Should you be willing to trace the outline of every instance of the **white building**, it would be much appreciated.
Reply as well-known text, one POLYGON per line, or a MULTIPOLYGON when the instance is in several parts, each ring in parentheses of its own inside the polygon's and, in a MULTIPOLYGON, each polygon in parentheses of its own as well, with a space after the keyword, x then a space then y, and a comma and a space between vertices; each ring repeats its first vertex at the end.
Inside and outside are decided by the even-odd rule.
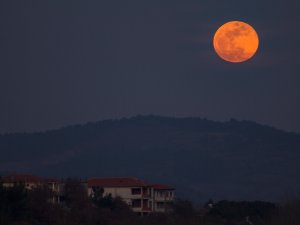
POLYGON ((154 184, 153 186, 152 184, 153 192, 153 211, 156 212, 167 212, 171 209, 171 205, 175 198, 175 189, 169 186, 160 184, 154 184))
POLYGON ((141 215, 146 215, 150 213, 157 212, 167 212, 170 208, 170 204, 174 201, 175 195, 175 189, 171 187, 165 185, 157 184, 150 184, 140 180, 136 178, 93 178, 88 180, 88 193, 91 197, 93 194, 93 188, 103 188, 104 193, 103 194, 104 196, 109 194, 113 197, 119 197, 131 207, 133 211, 141 215))

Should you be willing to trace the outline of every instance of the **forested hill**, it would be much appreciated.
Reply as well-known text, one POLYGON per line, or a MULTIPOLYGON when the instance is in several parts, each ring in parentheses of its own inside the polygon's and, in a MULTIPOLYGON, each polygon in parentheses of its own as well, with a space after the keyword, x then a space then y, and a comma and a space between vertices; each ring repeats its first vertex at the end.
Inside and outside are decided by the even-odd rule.
POLYGON ((69 176, 73 177, 116 176, 135 176, 153 182, 160 182, 172 185, 176 188, 179 196, 191 198, 196 201, 204 201, 210 198, 218 199, 275 200, 299 193, 300 189, 300 135, 295 133, 289 133, 271 127, 258 124, 254 122, 231 120, 227 122, 218 122, 197 118, 174 118, 154 116, 138 116, 127 119, 108 120, 82 125, 69 126, 61 129, 38 133, 21 133, 0 135, 0 174, 13 173, 32 173, 36 175, 47 175, 63 177, 69 176))

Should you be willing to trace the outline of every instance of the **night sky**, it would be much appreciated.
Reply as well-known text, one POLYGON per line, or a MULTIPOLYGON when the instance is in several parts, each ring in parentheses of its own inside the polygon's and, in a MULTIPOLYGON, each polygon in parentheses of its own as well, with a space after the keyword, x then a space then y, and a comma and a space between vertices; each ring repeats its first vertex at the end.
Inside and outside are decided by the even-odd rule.
POLYGON ((181 117, 193 116, 216 120, 227 120, 231 118, 254 121, 290 131, 300 132, 300 0, 252 0, 247 1, 217 0, 176 0, 168 1, 158 0, 138 1, 112 0, 0 0, 0 132, 33 131, 44 130, 74 124, 113 118, 129 117, 139 114, 150 114, 181 117), (240 64, 229 63, 222 60, 215 54, 212 43, 214 32, 224 23, 232 20, 240 20, 251 24, 256 30, 260 39, 260 45, 257 54, 250 60, 240 64))

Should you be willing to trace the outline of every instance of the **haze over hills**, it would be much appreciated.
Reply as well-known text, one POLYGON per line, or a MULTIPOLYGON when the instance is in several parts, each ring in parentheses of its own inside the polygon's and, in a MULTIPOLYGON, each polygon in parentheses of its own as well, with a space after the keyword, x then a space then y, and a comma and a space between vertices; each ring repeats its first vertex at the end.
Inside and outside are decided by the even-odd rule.
POLYGON ((278 200, 289 195, 299 194, 300 188, 300 134, 287 132, 253 122, 232 120, 225 122, 218 122, 197 118, 174 118, 154 116, 138 116, 127 119, 108 120, 82 125, 69 126, 61 129, 38 133, 27 134, 23 133, 0 135, 0 174, 21 172, 42 175, 64 177, 73 176, 80 177, 135 176, 153 182, 161 182, 174 186, 177 190, 178 196, 191 199, 195 201, 205 201, 211 198, 215 199, 250 200, 278 200))

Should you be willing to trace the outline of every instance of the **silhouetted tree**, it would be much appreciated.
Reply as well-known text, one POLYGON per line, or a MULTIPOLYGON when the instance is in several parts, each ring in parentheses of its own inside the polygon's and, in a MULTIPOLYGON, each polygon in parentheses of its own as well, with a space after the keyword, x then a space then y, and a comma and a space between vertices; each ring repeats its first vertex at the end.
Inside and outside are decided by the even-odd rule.
POLYGON ((88 202, 87 192, 87 188, 84 183, 83 184, 80 180, 74 179, 67 179, 65 182, 64 189, 65 203, 67 207, 72 208, 79 208, 79 209, 86 205, 88 202))
POLYGON ((10 223, 20 221, 24 218, 26 214, 27 194, 27 193, 24 187, 24 184, 20 183, 16 183, 13 187, 7 188, 3 187, 2 183, 0 189, 0 224, 2 225, 6 225, 10 223))
POLYGON ((300 198, 295 198, 297 199, 292 199, 280 204, 276 209, 277 210, 273 210, 272 214, 269 215, 269 219, 266 224, 269 225, 299 225, 300 223, 300 198))

